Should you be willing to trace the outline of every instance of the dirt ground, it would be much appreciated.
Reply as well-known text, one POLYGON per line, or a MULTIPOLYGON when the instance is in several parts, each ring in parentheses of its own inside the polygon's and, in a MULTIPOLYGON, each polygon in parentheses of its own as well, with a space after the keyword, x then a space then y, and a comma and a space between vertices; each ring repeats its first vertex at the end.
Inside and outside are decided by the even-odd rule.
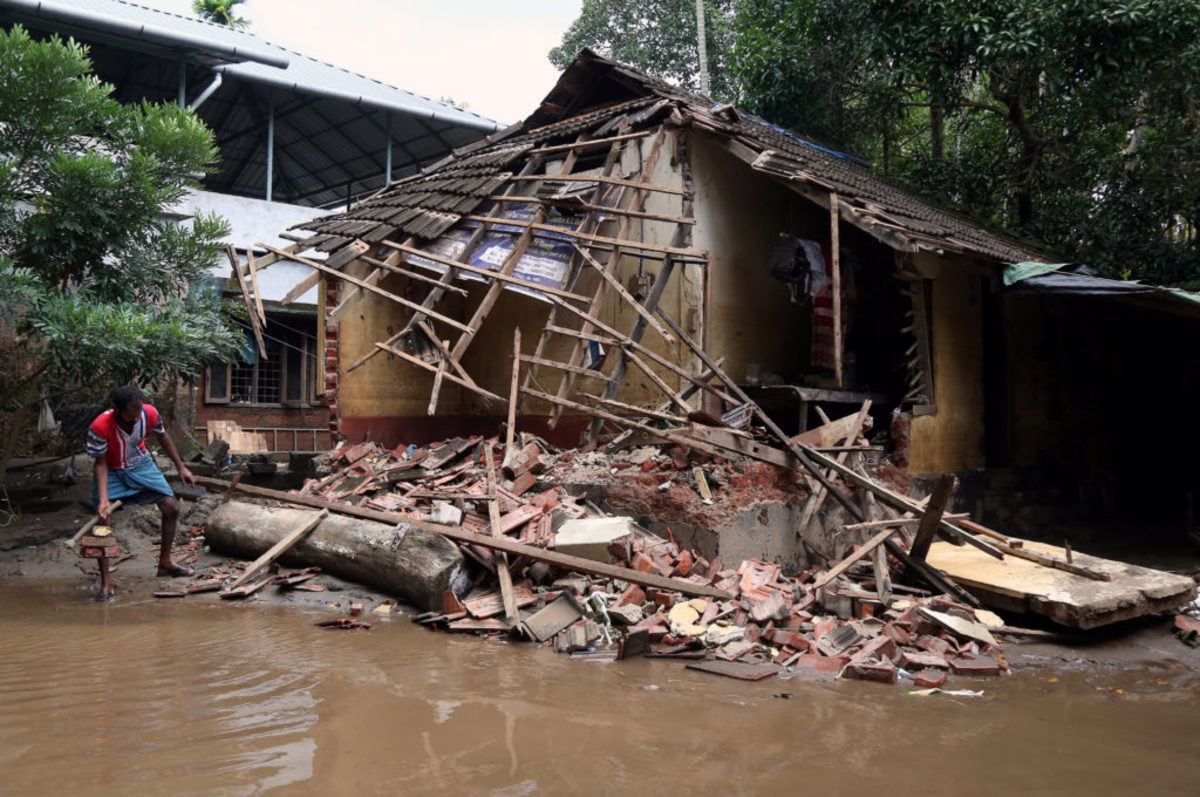
MULTIPOLYGON (((15 579, 73 579, 98 589, 99 578, 95 560, 81 558, 65 544, 92 515, 90 461, 84 454, 56 463, 10 472, 6 490, 10 500, 0 504, 0 580, 10 582, 15 579), (74 465, 77 479, 70 486, 50 482, 52 470, 68 462, 74 465), (10 505, 18 514, 10 514, 10 505)), ((121 507, 112 517, 110 524, 123 552, 133 556, 115 566, 112 575, 119 602, 123 596, 144 597, 155 592, 182 590, 193 578, 156 577, 158 549, 161 536, 161 514, 156 506, 121 507)), ((383 603, 395 604, 395 600, 364 587, 323 574, 312 582, 327 587, 325 592, 290 591, 284 592, 268 587, 250 599, 273 604, 348 609, 351 603, 363 603, 366 613, 383 603)), ((191 551, 185 547, 222 497, 211 492, 198 501, 181 500, 181 511, 175 543, 175 560, 194 554, 197 559, 189 564, 199 577, 213 568, 228 565, 231 559, 215 554, 202 545, 191 551)), ((184 600, 224 603, 215 593, 200 593, 184 600)), ((159 464, 170 479, 174 472, 160 459, 159 464)), ((256 502, 254 498, 238 495, 240 501, 256 502)))
MULTIPOLYGON (((92 515, 90 500, 91 481, 90 460, 82 454, 73 459, 24 468, 18 460, 0 497, 0 580, 10 583, 19 579, 74 579, 82 588, 96 589, 99 582, 94 560, 80 558, 65 544, 92 515), (54 473, 71 461, 76 472, 73 484, 55 483, 54 473)), ((1200 672, 1200 648, 1187 647, 1173 634, 1173 613, 1153 616, 1087 632, 1065 632, 1052 638, 1003 636, 1007 660, 1014 666, 1060 667, 1064 670, 1093 669, 1184 669, 1200 672)), ((119 509, 111 524, 123 551, 134 555, 114 568, 113 577, 118 594, 113 600, 144 598, 155 592, 181 589, 192 580, 155 577, 161 515, 154 505, 119 509)), ((281 591, 268 587, 248 600, 272 604, 327 608, 348 612, 351 603, 361 603, 368 615, 382 604, 395 604, 391 598, 368 588, 323 574, 313 581, 328 588, 324 592, 281 591)), ((199 501, 183 501, 176 546, 186 545, 222 497, 211 492, 199 501)), ((1200 574, 1200 555, 1194 549, 1136 557, 1162 568, 1195 575, 1200 574)), ((198 544, 195 550, 179 550, 177 557, 193 553, 197 558, 191 565, 199 576, 212 568, 228 565, 231 561, 198 544)), ((1035 617, 1006 618, 1012 625, 1058 632, 1054 626, 1035 617)), ((230 606, 235 602, 221 601, 215 593, 203 593, 183 599, 230 606)), ((411 607, 398 606, 397 612, 414 613, 411 607)))

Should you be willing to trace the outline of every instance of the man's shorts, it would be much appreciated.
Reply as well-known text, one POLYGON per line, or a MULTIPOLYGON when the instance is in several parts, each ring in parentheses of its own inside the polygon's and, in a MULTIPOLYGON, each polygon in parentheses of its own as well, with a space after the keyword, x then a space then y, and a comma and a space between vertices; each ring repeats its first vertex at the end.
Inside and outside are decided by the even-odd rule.
MULTIPOLYGON (((128 468, 108 471, 108 498, 110 503, 119 499, 125 505, 157 504, 174 494, 172 490, 154 462, 152 456, 146 456, 135 466, 128 468)), ((92 501, 94 506, 99 506, 98 485, 93 481, 92 492, 92 501)))

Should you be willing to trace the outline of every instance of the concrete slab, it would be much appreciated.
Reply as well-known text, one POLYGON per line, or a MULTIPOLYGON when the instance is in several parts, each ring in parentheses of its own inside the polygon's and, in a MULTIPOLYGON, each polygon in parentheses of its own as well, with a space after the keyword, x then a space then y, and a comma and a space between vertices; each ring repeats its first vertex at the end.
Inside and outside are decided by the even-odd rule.
POLYGON ((601 518, 583 518, 566 521, 558 530, 555 540, 555 550, 563 553, 603 562, 610 562, 614 559, 609 551, 609 544, 624 540, 632 540, 633 532, 633 519, 629 517, 603 517, 601 518))
MULTIPOLYGON (((1062 625, 1082 629, 1089 629, 1145 615, 1173 609, 1196 598, 1197 584, 1189 577, 1073 552, 1074 564, 1109 574, 1112 581, 1098 581, 1010 556, 1000 561, 972 547, 935 541, 926 559, 929 564, 943 571, 989 606, 1006 610, 1041 614, 1062 625)), ((1065 560, 1066 552, 1061 547, 1024 540, 1026 550, 1065 560)))

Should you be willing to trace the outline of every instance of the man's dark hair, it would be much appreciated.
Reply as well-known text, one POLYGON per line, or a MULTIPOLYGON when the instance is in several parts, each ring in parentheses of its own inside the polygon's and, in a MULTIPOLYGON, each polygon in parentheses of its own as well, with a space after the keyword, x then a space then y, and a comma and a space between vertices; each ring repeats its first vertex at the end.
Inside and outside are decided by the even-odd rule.
POLYGON ((140 404, 144 403, 144 396, 140 389, 131 385, 126 385, 116 388, 111 395, 111 401, 115 409, 119 411, 124 409, 132 403, 140 404))

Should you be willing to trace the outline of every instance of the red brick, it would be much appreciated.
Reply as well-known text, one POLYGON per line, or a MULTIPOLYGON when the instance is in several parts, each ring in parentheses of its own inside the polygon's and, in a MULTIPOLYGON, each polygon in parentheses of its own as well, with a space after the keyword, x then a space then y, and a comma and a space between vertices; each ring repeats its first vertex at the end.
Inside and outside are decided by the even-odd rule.
POLYGON ((812 670, 837 675, 850 660, 848 656, 842 656, 828 657, 813 653, 801 653, 796 659, 791 666, 800 669, 812 670))
POLYGON ((841 672, 841 677, 877 682, 893 684, 897 682, 898 672, 895 666, 889 661, 881 661, 856 658, 850 661, 841 672))
POLYGON ((632 605, 640 605, 646 601, 646 595, 643 589, 637 585, 631 585, 624 590, 616 604, 617 606, 632 605))
POLYGON ((643 472, 647 472, 655 468, 656 463, 650 460, 646 460, 641 463, 640 470, 643 472))
POLYGON ((937 653, 925 652, 901 651, 899 655, 899 666, 911 672, 927 669, 945 670, 949 668, 949 664, 943 656, 937 653))
POLYGON ((816 623, 814 628, 813 637, 814 641, 819 642, 825 634, 839 627, 842 623, 835 618, 824 618, 816 623))
POLYGON ((680 552, 674 568, 673 574, 681 577, 685 577, 689 575, 694 564, 694 558, 691 552, 686 549, 680 552))
POLYGON ((892 662, 896 657, 897 651, 895 642, 890 638, 881 634, 865 643, 853 657, 854 662, 877 658, 882 658, 892 662))
POLYGON ((665 607, 670 607, 675 603, 678 597, 678 593, 664 591, 655 593, 653 597, 655 603, 660 606, 665 607))
POLYGON ((654 561, 644 553, 639 552, 635 554, 631 563, 631 567, 635 570, 646 573, 652 573, 657 571, 654 561))
POLYGON ((914 676, 914 685, 918 688, 935 688, 940 687, 945 684, 948 678, 948 674, 944 671, 932 670, 925 670, 918 673, 914 676))
POLYGON ((914 645, 912 635, 899 626, 894 621, 886 624, 881 634, 888 636, 899 646, 910 646, 914 645))
POLYGON ((984 657, 973 659, 955 659, 950 662, 951 671, 957 675, 986 676, 999 676, 1003 667, 999 661, 984 657))
POLYGON ((928 635, 918 635, 914 641, 915 646, 923 650, 945 655, 953 651, 954 647, 948 641, 928 635))

